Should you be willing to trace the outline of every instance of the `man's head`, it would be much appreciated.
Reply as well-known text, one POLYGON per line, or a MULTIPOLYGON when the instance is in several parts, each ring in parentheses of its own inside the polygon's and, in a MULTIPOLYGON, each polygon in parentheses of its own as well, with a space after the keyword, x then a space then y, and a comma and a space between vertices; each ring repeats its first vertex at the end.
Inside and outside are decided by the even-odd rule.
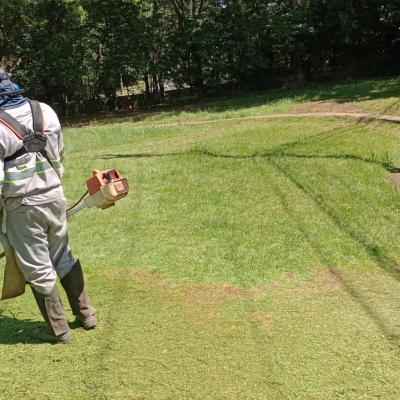
POLYGON ((6 72, 0 68, 0 109, 4 109, 15 108, 20 106, 26 103, 28 99, 23 97, 21 94, 24 90, 19 89, 18 85, 14 84, 11 80, 11 75, 6 72))

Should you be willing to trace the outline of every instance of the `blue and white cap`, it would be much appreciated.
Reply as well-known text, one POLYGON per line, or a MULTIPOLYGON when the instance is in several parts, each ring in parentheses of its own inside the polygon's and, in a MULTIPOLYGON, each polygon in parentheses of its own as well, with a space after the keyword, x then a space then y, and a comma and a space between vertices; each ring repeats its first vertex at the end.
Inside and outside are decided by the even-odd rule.
POLYGON ((11 81, 11 76, 12 75, 0 68, 0 109, 4 109, 15 108, 20 106, 28 102, 28 99, 22 96, 23 90, 19 88, 19 86, 11 81))

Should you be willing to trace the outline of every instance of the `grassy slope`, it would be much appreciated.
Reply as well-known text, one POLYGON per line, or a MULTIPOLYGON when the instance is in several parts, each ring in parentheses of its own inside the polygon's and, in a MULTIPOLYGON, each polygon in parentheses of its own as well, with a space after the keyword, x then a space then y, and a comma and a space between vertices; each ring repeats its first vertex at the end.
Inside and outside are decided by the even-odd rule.
MULTIPOLYGON (((282 94, 275 94, 272 102, 244 107, 248 99, 227 100, 209 111, 167 114, 117 124, 65 130, 65 139, 68 147, 67 172, 64 183, 69 202, 76 201, 85 190, 84 182, 91 170, 115 167, 130 180, 131 194, 108 211, 85 210, 70 220, 71 247, 83 263, 91 297, 99 311, 100 325, 92 332, 83 332, 70 318, 76 340, 69 346, 40 345, 29 338, 29 331, 41 321, 30 294, 0 304, 0 399, 102 399, 398 399, 400 394, 399 322, 399 198, 389 181, 389 169, 398 166, 399 145, 398 126, 386 123, 360 123, 352 119, 324 118, 218 121, 224 118, 292 111, 293 102, 282 94), (202 125, 157 126, 179 120, 216 120, 202 125)), ((346 102, 357 100, 357 108, 386 109, 397 102, 390 81, 334 88, 334 97, 346 102)), ((330 94, 316 90, 296 97, 296 104, 330 94)), ((316 106, 309 102, 304 108, 316 106)))

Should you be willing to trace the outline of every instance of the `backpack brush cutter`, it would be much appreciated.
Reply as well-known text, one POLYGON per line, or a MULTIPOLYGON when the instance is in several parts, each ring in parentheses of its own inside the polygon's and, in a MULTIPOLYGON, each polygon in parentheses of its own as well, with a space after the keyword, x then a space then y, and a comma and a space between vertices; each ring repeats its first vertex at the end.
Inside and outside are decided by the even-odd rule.
MULTIPOLYGON (((73 206, 67 210, 67 218, 85 208, 98 207, 96 208, 105 209, 115 205, 115 202, 126 196, 129 191, 129 185, 127 179, 121 176, 119 172, 115 169, 102 171, 96 170, 92 172, 92 176, 86 180, 87 190, 81 199, 73 206), (83 204, 75 208, 83 199, 83 204), (88 194, 90 195, 86 198, 83 198, 88 194)), ((6 257, 1 300, 10 299, 22 295, 25 291, 26 281, 16 262, 14 250, 9 242, 6 234, 0 229, 0 241, 4 249, 4 253, 0 253, 0 259, 6 257)))
POLYGON ((103 170, 105 171, 94 170, 91 177, 86 180, 87 190, 83 197, 74 205, 67 210, 67 219, 81 210, 87 207, 89 208, 94 207, 102 209, 105 209, 115 205, 115 202, 121 199, 127 195, 129 191, 129 185, 127 179, 120 174, 116 169, 103 170), (83 199, 84 202, 79 207, 75 208, 83 199), (90 197, 84 198, 88 193, 90 197))

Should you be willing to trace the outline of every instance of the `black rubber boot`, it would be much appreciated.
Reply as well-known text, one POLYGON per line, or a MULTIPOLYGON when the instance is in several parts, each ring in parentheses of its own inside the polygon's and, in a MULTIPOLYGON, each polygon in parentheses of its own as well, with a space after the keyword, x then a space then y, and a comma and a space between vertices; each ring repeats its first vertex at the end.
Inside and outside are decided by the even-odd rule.
POLYGON ((66 293, 73 314, 78 317, 82 324, 84 329, 94 329, 97 323, 96 311, 90 304, 89 298, 87 292, 80 261, 77 260, 70 272, 62 279, 60 281, 66 293))
POLYGON ((46 323, 46 328, 37 328, 32 332, 32 336, 37 339, 42 341, 54 343, 68 343, 72 341, 73 337, 68 324, 61 302, 57 286, 55 286, 49 295, 44 295, 38 292, 32 286, 31 288, 40 311, 46 323))

